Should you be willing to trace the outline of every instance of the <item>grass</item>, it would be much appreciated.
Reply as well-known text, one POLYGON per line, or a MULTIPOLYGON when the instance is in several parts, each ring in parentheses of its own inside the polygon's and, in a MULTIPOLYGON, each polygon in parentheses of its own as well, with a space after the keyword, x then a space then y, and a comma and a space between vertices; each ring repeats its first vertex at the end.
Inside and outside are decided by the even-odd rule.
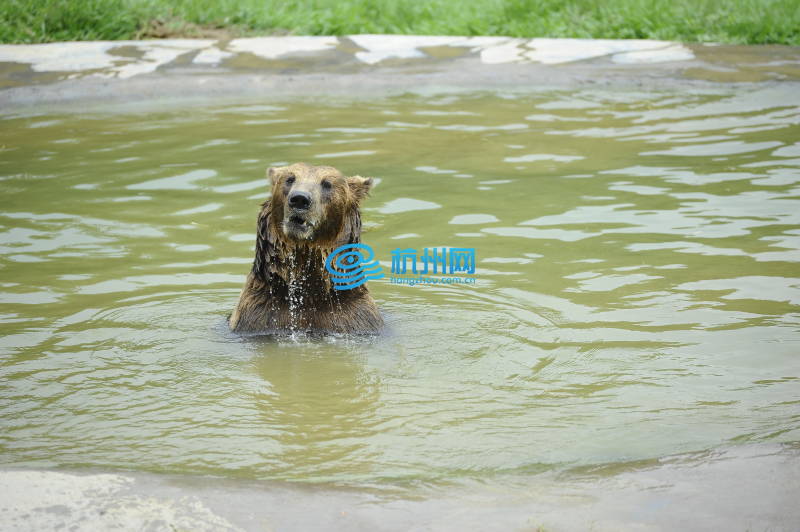
POLYGON ((800 45, 800 0, 616 0, 609 2, 591 0, 173 0, 0 0, 0 43, 36 43, 70 40, 108 40, 171 37, 224 37, 279 34, 316 35, 341 35, 363 33, 465 35, 498 35, 519 37, 629 38, 748 44, 777 44, 800 45))

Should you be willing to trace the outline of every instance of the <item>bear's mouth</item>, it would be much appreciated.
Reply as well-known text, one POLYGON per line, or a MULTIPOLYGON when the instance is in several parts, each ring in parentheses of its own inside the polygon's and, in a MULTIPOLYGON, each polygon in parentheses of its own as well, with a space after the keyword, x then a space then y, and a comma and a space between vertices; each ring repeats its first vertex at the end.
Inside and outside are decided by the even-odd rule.
POLYGON ((289 222, 293 224, 301 227, 305 227, 308 223, 306 219, 299 215, 295 214, 289 217, 289 222))
POLYGON ((285 219, 283 229, 286 235, 294 238, 303 239, 310 239, 313 233, 314 225, 311 220, 299 213, 292 213, 289 217, 285 219))

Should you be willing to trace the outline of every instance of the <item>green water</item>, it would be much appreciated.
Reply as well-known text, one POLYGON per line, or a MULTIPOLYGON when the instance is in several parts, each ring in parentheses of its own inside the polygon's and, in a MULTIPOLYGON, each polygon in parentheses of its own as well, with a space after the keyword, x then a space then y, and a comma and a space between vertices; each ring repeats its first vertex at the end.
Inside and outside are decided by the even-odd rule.
POLYGON ((328 101, 38 113, 6 110, 0 125, 0 462, 13 466, 121 469, 367 485, 470 481, 635 461, 747 443, 800 442, 800 95, 779 88, 754 91, 644 93, 603 91, 413 96, 366 102, 328 101), (363 210, 364 242, 372 246, 388 273, 394 248, 466 247, 476 249, 475 285, 401 286, 383 279, 369 284, 391 330, 377 339, 241 339, 224 326, 251 263, 257 208, 267 195, 265 167, 297 161, 334 165, 346 173, 374 176, 378 182, 363 210))

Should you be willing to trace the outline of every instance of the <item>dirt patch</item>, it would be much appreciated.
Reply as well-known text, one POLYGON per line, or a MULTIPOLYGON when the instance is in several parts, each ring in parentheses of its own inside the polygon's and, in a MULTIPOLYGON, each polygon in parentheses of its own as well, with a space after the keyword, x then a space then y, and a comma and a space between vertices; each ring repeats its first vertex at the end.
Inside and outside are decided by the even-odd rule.
POLYGON ((208 38, 220 40, 226 40, 246 35, 248 34, 248 28, 232 25, 215 24, 209 25, 199 25, 174 17, 176 18, 158 18, 147 21, 136 33, 135 39, 157 39, 180 38, 208 38))

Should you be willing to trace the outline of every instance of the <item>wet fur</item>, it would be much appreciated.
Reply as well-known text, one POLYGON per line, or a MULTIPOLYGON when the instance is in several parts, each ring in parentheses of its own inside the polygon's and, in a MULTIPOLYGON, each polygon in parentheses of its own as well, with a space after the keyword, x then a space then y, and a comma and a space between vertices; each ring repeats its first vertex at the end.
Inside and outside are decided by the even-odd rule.
POLYGON ((365 284, 350 290, 334 290, 324 263, 330 252, 340 245, 360 242, 361 222, 359 203, 367 194, 372 181, 357 176, 345 178, 331 167, 316 167, 301 164, 269 171, 273 182, 271 199, 263 203, 258 217, 255 256, 252 267, 235 308, 229 319, 231 330, 238 332, 279 333, 295 332, 363 334, 376 333, 382 328, 384 322, 365 284), (311 239, 298 239, 287 236, 284 226, 287 195, 290 188, 286 182, 286 176, 299 171, 312 174, 310 186, 314 186, 313 179, 321 180, 320 175, 337 175, 334 186, 326 193, 323 212, 311 239))

